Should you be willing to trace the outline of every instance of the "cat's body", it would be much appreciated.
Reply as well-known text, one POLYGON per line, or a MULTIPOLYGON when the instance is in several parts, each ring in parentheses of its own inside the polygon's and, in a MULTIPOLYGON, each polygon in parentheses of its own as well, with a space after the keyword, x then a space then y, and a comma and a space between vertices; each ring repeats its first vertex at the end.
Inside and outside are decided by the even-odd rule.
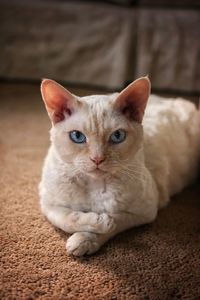
POLYGON ((151 96, 142 123, 142 118, 148 97, 149 89, 149 81, 145 77, 136 81, 121 93, 104 96, 100 95, 78 98, 78 104, 73 102, 75 97, 50 80, 44 80, 42 91, 48 112, 52 121, 51 139, 52 143, 45 161, 42 179, 40 186, 41 208, 51 223, 65 231, 73 234, 67 241, 67 252, 76 255, 90 254, 98 250, 101 245, 114 235, 131 227, 151 222, 155 219, 159 208, 165 206, 169 200, 170 196, 178 192, 194 180, 197 173, 200 154, 200 114, 192 103, 184 100, 164 100, 155 96, 151 96), (78 143, 69 139, 68 135, 75 130, 87 137, 84 142, 78 143), (138 99, 136 104, 132 102, 132 98, 138 99), (124 138, 119 141, 120 135, 124 138), (65 102, 69 103, 63 106, 65 102))

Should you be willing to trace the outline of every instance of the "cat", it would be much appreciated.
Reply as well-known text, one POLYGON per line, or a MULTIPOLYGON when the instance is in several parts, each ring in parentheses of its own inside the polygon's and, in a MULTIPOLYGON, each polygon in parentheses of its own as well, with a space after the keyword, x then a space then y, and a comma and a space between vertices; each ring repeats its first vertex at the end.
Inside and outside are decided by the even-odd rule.
POLYGON ((43 79, 41 86, 41 92, 52 126, 50 133, 51 145, 45 160, 41 180, 39 187, 41 210, 52 224, 66 232, 72 234, 67 241, 66 248, 69 255, 79 256, 92 254, 98 250, 104 243, 115 235, 132 227, 155 221, 159 209, 167 205, 171 196, 179 192, 187 185, 193 182, 197 174, 200 155, 200 112, 191 102, 181 99, 169 99, 165 100, 158 96, 150 95, 150 80, 146 77, 140 77, 119 93, 79 97, 74 95, 56 82, 49 79, 43 79))

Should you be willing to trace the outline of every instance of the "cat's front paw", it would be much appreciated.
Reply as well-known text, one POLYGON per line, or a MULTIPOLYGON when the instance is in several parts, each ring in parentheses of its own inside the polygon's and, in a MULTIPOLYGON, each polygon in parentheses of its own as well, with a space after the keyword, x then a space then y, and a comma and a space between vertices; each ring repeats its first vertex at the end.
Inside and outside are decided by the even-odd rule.
POLYGON ((80 256, 87 255, 91 254, 95 252, 99 249, 100 245, 99 245, 95 234, 87 232, 75 232, 67 241, 66 246, 67 252, 69 255, 80 256))
POLYGON ((104 213, 97 215, 97 220, 95 225, 94 226, 98 230, 95 230, 99 233, 103 233, 102 234, 113 232, 116 226, 116 225, 113 218, 106 214, 107 213, 104 213))

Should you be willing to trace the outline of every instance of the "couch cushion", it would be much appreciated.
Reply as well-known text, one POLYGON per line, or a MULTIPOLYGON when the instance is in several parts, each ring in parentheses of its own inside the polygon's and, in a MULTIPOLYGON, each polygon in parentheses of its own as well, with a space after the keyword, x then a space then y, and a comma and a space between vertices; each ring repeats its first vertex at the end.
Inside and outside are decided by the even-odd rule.
POLYGON ((190 91, 200 92, 200 58, 200 43, 199 32, 200 16, 199 11, 195 10, 157 9, 140 9, 138 17, 138 30, 137 53, 137 64, 136 77, 146 74, 149 74, 154 88, 169 90, 178 90, 184 92, 192 92, 190 91))
POLYGON ((117 6, 99 2, 95 3, 88 2, 58 1, 44 1, 46 0, 25 1, 21 0, 17 1, 11 1, 5 1, 1 4, 0 15, 1 22, 0 33, 2 40, 0 72, 0 76, 8 78, 37 79, 44 77, 48 77, 72 83, 106 87, 115 89, 123 86, 126 79, 127 68, 129 64, 129 58, 127 54, 130 48, 130 44, 136 35, 136 20, 135 10, 131 11, 127 8, 122 9, 117 6))

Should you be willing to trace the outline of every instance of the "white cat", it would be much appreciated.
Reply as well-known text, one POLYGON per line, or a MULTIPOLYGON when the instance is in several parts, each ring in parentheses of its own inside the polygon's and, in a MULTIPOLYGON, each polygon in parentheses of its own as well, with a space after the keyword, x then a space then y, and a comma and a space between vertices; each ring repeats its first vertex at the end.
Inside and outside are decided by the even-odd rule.
POLYGON ((150 82, 148 78, 142 77, 131 84, 119 94, 89 96, 80 98, 72 94, 54 81, 47 79, 42 81, 41 90, 48 114, 52 122, 51 137, 51 145, 45 161, 40 186, 41 210, 52 224, 67 232, 72 234, 66 243, 67 252, 76 256, 94 253, 109 239, 116 234, 129 228, 153 221, 157 215, 158 209, 166 205, 171 195, 180 192, 183 188, 194 180, 197 174, 200 155, 200 113, 193 104, 185 100, 164 100, 159 97, 151 96, 146 108, 150 92, 150 82))

